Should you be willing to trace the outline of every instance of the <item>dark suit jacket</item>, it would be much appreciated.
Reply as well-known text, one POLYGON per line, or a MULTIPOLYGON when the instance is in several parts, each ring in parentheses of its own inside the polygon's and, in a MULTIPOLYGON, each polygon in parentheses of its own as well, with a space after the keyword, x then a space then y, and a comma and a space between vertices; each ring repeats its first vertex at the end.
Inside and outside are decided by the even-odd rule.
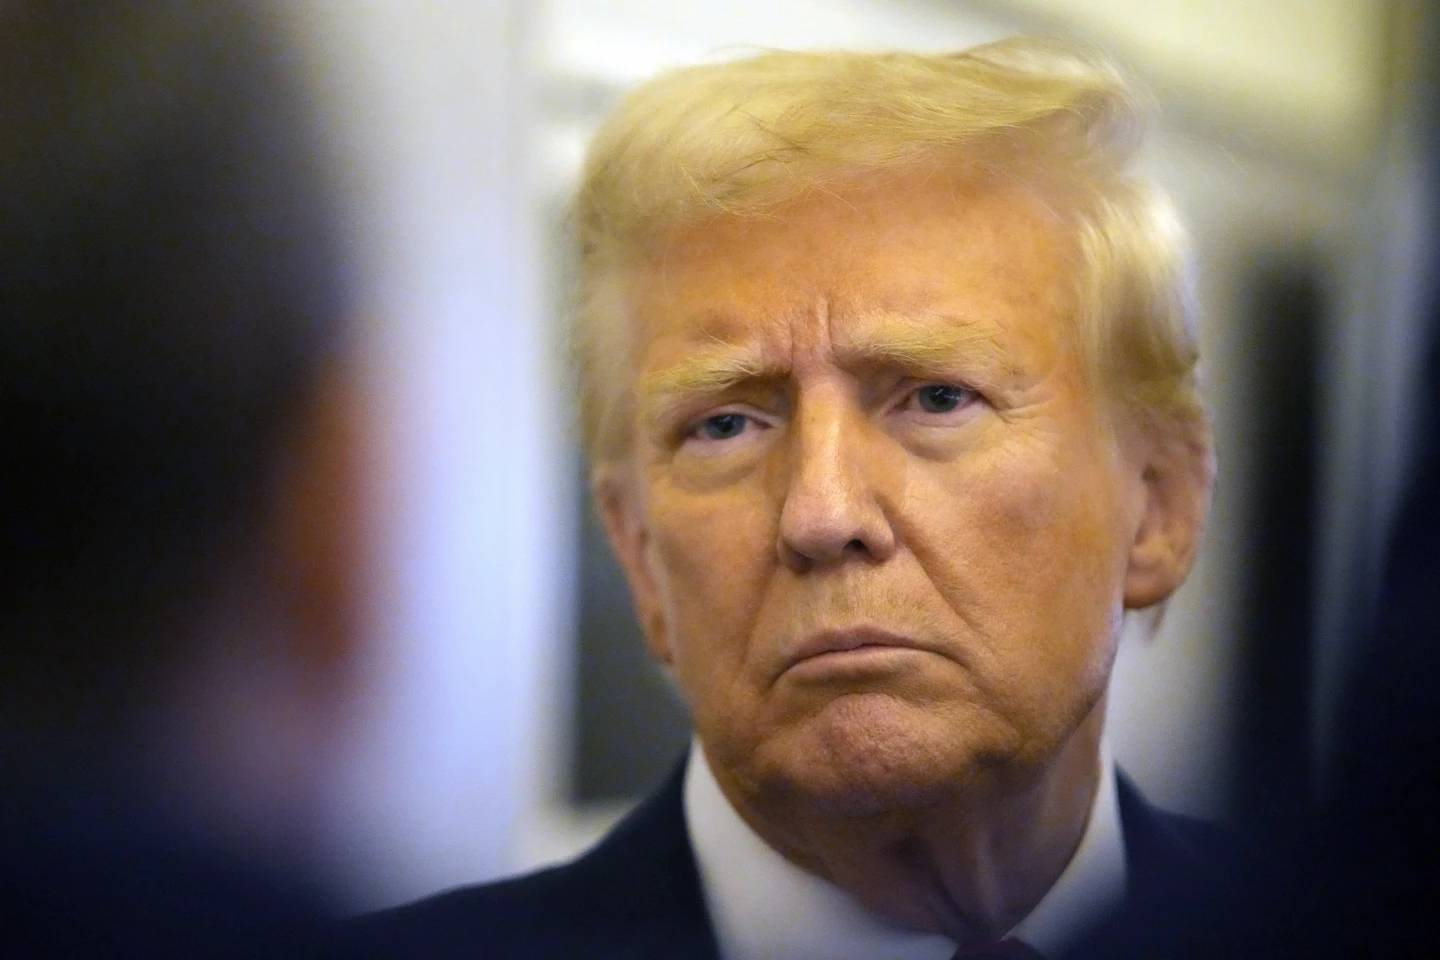
MULTIPOLYGON (((578 958, 718 960, 718 952, 687 833, 682 802, 682 772, 678 768, 660 788, 590 851, 573 862, 510 880, 464 888, 361 919, 352 929, 354 944, 370 956, 429 958, 470 957, 572 960, 578 958)), ((1163 813, 1147 804, 1123 775, 1118 790, 1132 897, 1143 899, 1147 911, 1191 911, 1216 879, 1212 868, 1213 830, 1200 822, 1163 813)))

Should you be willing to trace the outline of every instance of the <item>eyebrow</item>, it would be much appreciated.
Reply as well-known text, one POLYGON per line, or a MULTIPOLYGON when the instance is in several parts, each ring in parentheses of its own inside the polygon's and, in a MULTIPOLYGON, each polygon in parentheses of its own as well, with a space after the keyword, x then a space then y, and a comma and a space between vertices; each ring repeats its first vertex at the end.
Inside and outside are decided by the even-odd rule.
POLYGON ((897 367, 921 373, 941 373, 953 369, 958 360, 979 361, 1007 373, 1015 363, 990 326, 951 313, 916 313, 874 315, 837 339, 835 351, 840 364, 846 367, 879 366, 897 367))
MULTIPOLYGON (((969 319, 948 314, 913 313, 901 314, 884 313, 864 319, 835 342, 836 359, 843 368, 890 367, 903 369, 922 376, 952 373, 958 360, 978 361, 1002 372, 1013 370, 1013 361, 992 331, 969 319)), ((708 343, 674 364, 644 376, 637 385, 643 413, 648 419, 696 397, 721 393, 741 383, 782 379, 789 374, 789 362, 778 362, 767 353, 762 342, 735 344, 710 336, 708 343)))
POLYGON ((730 345, 719 342, 715 346, 696 350, 677 363, 643 377, 638 385, 644 413, 649 416, 694 397, 720 393, 740 383, 783 378, 788 372, 788 366, 767 358, 762 344, 730 345))

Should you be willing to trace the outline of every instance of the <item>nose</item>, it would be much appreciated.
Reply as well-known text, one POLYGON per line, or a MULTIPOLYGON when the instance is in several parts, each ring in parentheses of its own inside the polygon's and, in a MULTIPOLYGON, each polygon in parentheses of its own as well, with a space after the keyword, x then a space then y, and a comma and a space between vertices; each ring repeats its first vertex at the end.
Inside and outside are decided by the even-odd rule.
POLYGON ((798 573, 853 558, 881 563, 896 552, 896 537, 873 479, 884 469, 869 437, 870 426, 858 412, 852 415, 836 404, 816 404, 800 410, 791 433, 788 482, 780 519, 777 549, 782 563, 798 573))

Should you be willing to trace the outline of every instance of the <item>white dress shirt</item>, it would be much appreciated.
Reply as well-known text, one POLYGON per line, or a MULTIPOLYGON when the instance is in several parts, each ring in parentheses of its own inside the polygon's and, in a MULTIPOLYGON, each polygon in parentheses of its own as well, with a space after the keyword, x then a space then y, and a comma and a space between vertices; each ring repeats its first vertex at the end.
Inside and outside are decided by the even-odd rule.
MULTIPOLYGON (((949 937, 903 929, 872 913, 843 889, 798 867, 766 844, 741 818, 722 793, 698 744, 692 744, 685 774, 684 807, 688 832, 722 960, 949 960, 957 946, 949 937)), ((1048 957, 1055 957, 1100 914, 1120 901, 1125 892, 1126 870, 1114 768, 1107 746, 1102 745, 1100 782, 1079 847, 1052 887, 1010 934, 1048 957)))

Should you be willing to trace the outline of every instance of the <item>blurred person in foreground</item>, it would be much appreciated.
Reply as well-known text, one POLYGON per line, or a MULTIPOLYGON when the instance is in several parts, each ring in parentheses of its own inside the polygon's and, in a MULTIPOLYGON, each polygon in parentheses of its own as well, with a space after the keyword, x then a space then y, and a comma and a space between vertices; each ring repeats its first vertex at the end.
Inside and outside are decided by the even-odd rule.
POLYGON ((596 136, 579 190, 581 395, 595 496, 653 654, 671 670, 694 715, 695 746, 667 782, 593 850, 568 866, 444 895, 363 921, 362 942, 395 956, 600 957, 887 959, 1054 955, 1086 924, 1126 897, 1171 905, 1202 898, 1215 870, 1207 827, 1154 809, 1114 767, 1103 739, 1107 684, 1126 612, 1161 605, 1187 577, 1208 509, 1214 470, 1178 227, 1166 202, 1128 171, 1142 128, 1135 96, 1111 66, 1060 45, 1017 39, 950 56, 780 53, 668 73, 632 92, 596 136))
POLYGON ((8 2, 0 7, 0 410, 6 423, 0 625, 0 944, 19 955, 301 956, 313 944, 324 905, 306 873, 326 764, 335 757, 356 625, 360 449, 345 351, 346 285, 340 239, 291 55, 278 48, 254 3, 8 2))

